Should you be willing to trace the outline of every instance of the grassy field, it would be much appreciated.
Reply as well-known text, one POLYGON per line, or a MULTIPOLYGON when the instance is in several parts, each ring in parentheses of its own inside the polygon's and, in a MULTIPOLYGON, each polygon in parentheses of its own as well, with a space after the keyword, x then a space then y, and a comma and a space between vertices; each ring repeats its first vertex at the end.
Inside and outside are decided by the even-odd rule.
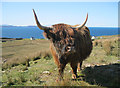
POLYGON ((3 86, 88 86, 92 87, 94 86, 103 88, 108 88, 112 86, 116 87, 120 86, 120 79, 118 75, 119 73, 120 75, 120 63, 118 59, 118 37, 116 36, 102 36, 102 40, 101 37, 100 37, 92 42, 94 46, 91 55, 83 63, 82 67, 82 71, 78 72, 79 77, 75 80, 72 80, 71 75, 72 77, 70 65, 68 63, 67 65, 64 72, 64 81, 59 82, 58 80, 57 82, 58 76, 57 66, 55 65, 49 49, 49 43, 51 43, 47 40, 39 40, 41 39, 35 40, 27 40, 29 39, 22 40, 18 40, 3 42, 2 45, 2 56, 3 60, 2 73, 2 80, 3 86))

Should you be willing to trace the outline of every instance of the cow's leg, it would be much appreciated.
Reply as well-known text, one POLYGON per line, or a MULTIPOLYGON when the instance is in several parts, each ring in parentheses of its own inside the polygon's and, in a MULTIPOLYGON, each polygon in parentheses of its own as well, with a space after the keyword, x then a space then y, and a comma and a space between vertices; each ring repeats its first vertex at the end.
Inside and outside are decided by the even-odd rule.
POLYGON ((63 72, 66 65, 65 61, 64 61, 63 57, 58 58, 58 56, 56 52, 56 51, 52 45, 51 43, 50 48, 51 52, 55 62, 58 68, 59 74, 59 80, 63 79, 63 72))
POLYGON ((77 63, 73 62, 70 63, 70 64, 72 68, 72 79, 76 79, 77 77, 77 63))
POLYGON ((66 64, 65 57, 64 56, 60 56, 59 59, 59 63, 60 63, 58 67, 59 75, 59 80, 63 79, 63 72, 65 67, 67 63, 66 64))
POLYGON ((58 68, 59 74, 59 80, 63 80, 63 75, 64 69, 66 65, 67 64, 60 64, 58 68))
POLYGON ((60 63, 58 57, 58 56, 55 49, 54 48, 54 47, 51 43, 50 45, 50 50, 52 54, 55 64, 59 67, 60 63))
POLYGON ((82 61, 78 63, 78 68, 77 68, 79 72, 82 68, 82 61))

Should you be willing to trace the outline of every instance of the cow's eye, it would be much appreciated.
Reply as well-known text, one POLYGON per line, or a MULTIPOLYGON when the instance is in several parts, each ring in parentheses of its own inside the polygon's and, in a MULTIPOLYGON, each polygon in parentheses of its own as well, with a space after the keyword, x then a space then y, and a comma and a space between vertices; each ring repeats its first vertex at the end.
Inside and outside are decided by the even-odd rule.
POLYGON ((66 47, 66 51, 68 51, 72 48, 69 46, 68 46, 66 47))

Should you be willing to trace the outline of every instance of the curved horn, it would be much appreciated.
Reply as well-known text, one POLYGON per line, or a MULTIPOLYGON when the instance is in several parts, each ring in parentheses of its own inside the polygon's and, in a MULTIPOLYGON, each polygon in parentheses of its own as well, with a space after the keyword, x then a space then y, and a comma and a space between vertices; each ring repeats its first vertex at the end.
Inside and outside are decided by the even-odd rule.
POLYGON ((79 29, 83 27, 86 23, 88 18, 88 12, 86 18, 86 19, 82 25, 76 27, 79 29))
POLYGON ((50 29, 51 28, 47 27, 41 25, 38 20, 35 12, 33 8, 33 11, 36 23, 39 28, 39 29, 44 30, 50 29))

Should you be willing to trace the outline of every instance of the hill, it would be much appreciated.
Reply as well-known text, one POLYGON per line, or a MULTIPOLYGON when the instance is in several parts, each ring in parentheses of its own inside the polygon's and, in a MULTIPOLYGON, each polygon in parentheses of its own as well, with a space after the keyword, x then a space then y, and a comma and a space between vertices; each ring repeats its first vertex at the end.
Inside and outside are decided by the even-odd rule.
POLYGON ((3 54, 2 55, 3 59, 2 74, 3 74, 2 79, 3 86, 91 86, 102 87, 108 88, 112 86, 116 86, 116 87, 120 86, 118 75, 120 72, 119 67, 120 69, 120 63, 118 59, 118 54, 119 56, 118 49, 118 37, 116 36, 101 36, 99 37, 93 41, 93 45, 94 45, 91 55, 83 62, 82 70, 78 73, 79 77, 75 80, 71 80, 71 69, 69 65, 69 64, 66 66, 64 74, 64 81, 59 82, 57 81, 58 75, 57 67, 54 63, 53 59, 49 50, 49 41, 43 39, 31 40, 28 39, 20 40, 7 41, 2 43, 3 54))

